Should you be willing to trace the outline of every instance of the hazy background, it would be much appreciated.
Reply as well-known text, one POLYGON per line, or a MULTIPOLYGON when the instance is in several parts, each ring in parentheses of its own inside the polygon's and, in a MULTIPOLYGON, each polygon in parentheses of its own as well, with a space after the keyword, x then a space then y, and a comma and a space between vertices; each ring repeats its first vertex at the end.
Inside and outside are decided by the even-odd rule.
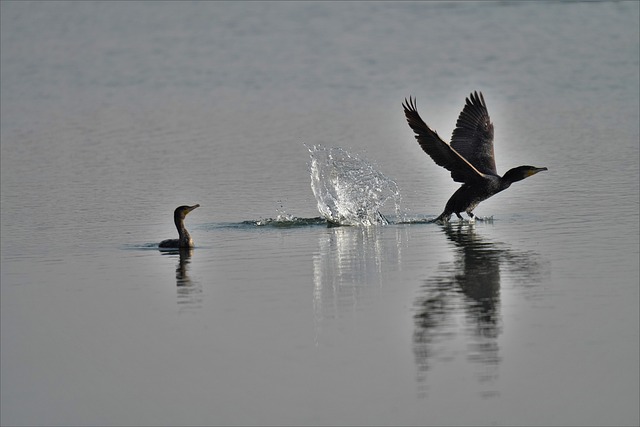
POLYGON ((639 3, 634 2, 1 2, 0 137, 1 230, 0 415, 2 425, 103 425, 360 424, 637 425, 639 392, 639 3), (523 163, 550 169, 479 205, 477 215, 494 217, 494 223, 327 228, 323 225, 255 226, 254 221, 288 215, 309 219, 318 215, 310 183, 306 144, 342 147, 362 156, 398 184, 407 216, 437 216, 457 185, 419 149, 400 108, 405 96, 416 96, 421 116, 447 141, 466 97, 473 90, 482 90, 495 128, 496 162, 500 173, 523 163), (176 234, 171 213, 179 204, 201 204, 186 220, 197 246, 192 254, 161 254, 152 245, 176 234))

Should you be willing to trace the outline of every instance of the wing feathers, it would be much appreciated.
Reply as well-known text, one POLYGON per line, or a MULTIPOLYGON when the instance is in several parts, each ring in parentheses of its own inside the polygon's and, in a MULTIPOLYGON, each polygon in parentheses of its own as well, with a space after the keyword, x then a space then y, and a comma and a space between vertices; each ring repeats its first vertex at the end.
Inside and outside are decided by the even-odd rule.
POLYGON ((435 163, 449 170, 454 181, 459 182, 470 182, 481 178, 485 175, 477 169, 452 147, 441 139, 436 132, 429 128, 419 115, 417 111, 416 100, 410 97, 404 100, 403 106, 406 118, 409 125, 415 133, 415 137, 422 149, 433 159, 435 163))
POLYGON ((459 116, 452 136, 451 145, 454 149, 480 171, 486 174, 490 174, 497 175, 495 163, 493 144, 493 128, 482 93, 474 92, 466 99, 465 105, 459 116))

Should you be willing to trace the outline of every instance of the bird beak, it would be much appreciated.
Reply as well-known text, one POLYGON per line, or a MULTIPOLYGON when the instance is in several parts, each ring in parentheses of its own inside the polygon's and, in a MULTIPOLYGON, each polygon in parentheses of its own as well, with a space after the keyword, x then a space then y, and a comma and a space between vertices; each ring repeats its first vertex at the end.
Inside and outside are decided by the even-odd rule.
POLYGON ((530 175, 529 176, 536 174, 539 172, 543 171, 547 171, 548 170, 547 167, 541 167, 539 168, 535 168, 530 171, 530 175))
POLYGON ((188 212, 190 212, 195 209, 201 206, 199 204, 195 204, 197 205, 190 206, 188 212))
POLYGON ((539 172, 549 170, 545 167, 538 168, 534 167, 532 167, 526 171, 525 172, 525 176, 528 177, 529 177, 538 173, 539 172))

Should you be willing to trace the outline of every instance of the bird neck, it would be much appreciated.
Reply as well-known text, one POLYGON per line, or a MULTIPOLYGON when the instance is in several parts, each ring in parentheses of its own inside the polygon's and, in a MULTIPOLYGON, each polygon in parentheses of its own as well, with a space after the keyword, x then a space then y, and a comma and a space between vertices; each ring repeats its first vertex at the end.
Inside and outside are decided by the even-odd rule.
POLYGON ((518 166, 520 167, 513 168, 509 170, 503 175, 502 179, 505 183, 510 185, 512 183, 520 181, 524 179, 530 175, 525 172, 529 169, 523 166, 518 166))
POLYGON ((176 217, 174 220, 179 236, 179 247, 192 247, 193 243, 190 235, 184 225, 184 221, 182 218, 176 217))

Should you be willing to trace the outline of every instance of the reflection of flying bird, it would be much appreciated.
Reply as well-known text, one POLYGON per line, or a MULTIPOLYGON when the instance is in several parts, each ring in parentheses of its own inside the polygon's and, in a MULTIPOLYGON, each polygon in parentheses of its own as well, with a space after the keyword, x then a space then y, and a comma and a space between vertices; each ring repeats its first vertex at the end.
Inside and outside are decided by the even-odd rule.
POLYGON ((404 111, 409 125, 416 134, 416 139, 424 151, 439 165, 450 171, 452 179, 463 184, 449 199, 443 212, 435 221, 447 221, 455 213, 462 220, 460 213, 464 211, 473 219, 475 214, 471 213, 479 203, 504 190, 514 183, 546 169, 546 167, 520 166, 509 170, 501 178, 497 173, 495 164, 493 144, 493 128, 482 93, 474 92, 466 99, 466 103, 458 119, 450 145, 443 141, 436 132, 430 129, 421 118, 417 111, 415 99, 410 98, 403 103, 404 111))
POLYGON ((170 239, 160 242, 159 247, 162 248, 189 248, 193 247, 193 241, 190 235, 184 225, 184 220, 187 214, 201 205, 197 204, 193 206, 180 206, 174 210, 174 222, 178 231, 179 237, 178 239, 170 239))

